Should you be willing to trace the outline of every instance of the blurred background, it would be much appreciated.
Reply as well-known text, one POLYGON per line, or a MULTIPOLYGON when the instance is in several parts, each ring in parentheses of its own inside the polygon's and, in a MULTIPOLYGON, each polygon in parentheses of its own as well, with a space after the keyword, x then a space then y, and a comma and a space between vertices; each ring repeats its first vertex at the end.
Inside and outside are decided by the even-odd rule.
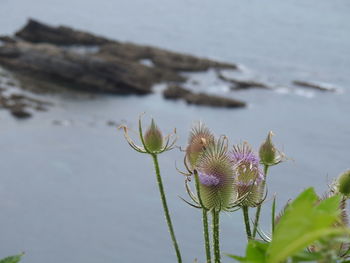
MULTIPOLYGON (((0 255, 4 256, 22 251, 26 252, 23 262, 32 263, 59 262, 174 262, 175 258, 163 217, 151 160, 146 156, 135 152, 129 148, 117 126, 124 123, 135 131, 139 113, 146 112, 145 125, 153 116, 164 133, 176 127, 179 135, 178 145, 186 146, 189 129, 195 121, 203 121, 218 135, 227 134, 231 144, 247 140, 257 149, 270 130, 274 131, 276 145, 292 159, 271 169, 268 177, 269 191, 265 211, 271 206, 271 198, 276 192, 278 209, 282 208, 287 200, 294 197, 307 186, 314 186, 319 193, 324 192, 333 178, 349 167, 350 129, 349 115, 350 111, 350 2, 346 0, 235 1, 155 0, 105 1, 85 0, 31 0, 0 0, 0 35, 12 35, 24 26, 30 17, 53 26, 64 25, 112 39, 154 46, 238 65, 240 70, 239 76, 272 84, 272 89, 231 90, 229 84, 216 78, 213 70, 199 73, 184 73, 199 90, 212 94, 238 99, 247 102, 246 108, 231 109, 189 105, 182 101, 168 101, 163 98, 161 92, 165 84, 156 85, 152 94, 145 96, 124 96, 67 91, 44 94, 26 93, 49 102, 51 106, 46 112, 32 112, 32 118, 16 119, 6 110, 0 110, 0 255), (293 85, 294 80, 316 82, 327 91, 293 85)), ((177 237, 183 252, 185 262, 204 261, 200 212, 182 202, 177 196, 186 197, 183 177, 175 170, 175 160, 181 168, 184 153, 174 150, 160 156, 160 163, 177 237)), ((222 215, 222 252, 241 254, 245 246, 241 212, 222 215)), ((2 88, 19 91, 23 85, 14 72, 0 65, 2 88)), ((263 211, 263 227, 269 233, 269 215, 263 211)))

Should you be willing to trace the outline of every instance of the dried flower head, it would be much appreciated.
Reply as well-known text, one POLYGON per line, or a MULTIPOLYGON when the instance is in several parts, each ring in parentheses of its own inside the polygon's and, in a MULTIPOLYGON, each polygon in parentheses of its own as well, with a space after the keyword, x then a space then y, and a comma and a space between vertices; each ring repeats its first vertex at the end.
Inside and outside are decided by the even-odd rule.
POLYGON ((128 129, 124 124, 118 128, 124 130, 124 136, 130 146, 135 150, 141 153, 155 154, 159 154, 166 151, 173 149, 175 145, 177 138, 173 136, 176 135, 176 130, 173 131, 175 132, 164 137, 155 123, 153 118, 151 124, 143 136, 142 124, 141 120, 142 114, 139 119, 139 124, 138 131, 140 139, 142 146, 137 145, 130 137, 128 133, 128 129))
POLYGON ((192 128, 189 139, 188 144, 186 151, 186 160, 190 165, 191 168, 194 169, 200 156, 206 148, 207 147, 214 142, 214 136, 210 131, 203 123, 199 122, 197 125, 192 128))
POLYGON ((230 153, 230 159, 232 164, 235 168, 235 188, 237 192, 239 198, 244 197, 241 204, 243 206, 247 206, 254 207, 258 205, 262 202, 263 196, 265 189, 265 178, 263 173, 259 165, 259 160, 258 156, 254 153, 251 147, 247 142, 243 142, 243 143, 233 146, 233 149, 230 153))
POLYGON ((274 135, 272 131, 270 131, 264 143, 260 146, 259 153, 260 159, 262 164, 269 166, 272 166, 278 164, 283 161, 284 161, 285 158, 284 154, 275 147, 272 141, 272 136, 274 135))
POLYGON ((200 183, 199 186, 200 193, 203 205, 207 209, 224 210, 231 205, 233 190, 233 169, 227 154, 227 140, 225 137, 221 137, 220 139, 209 144, 200 156, 198 160, 197 169, 200 183))

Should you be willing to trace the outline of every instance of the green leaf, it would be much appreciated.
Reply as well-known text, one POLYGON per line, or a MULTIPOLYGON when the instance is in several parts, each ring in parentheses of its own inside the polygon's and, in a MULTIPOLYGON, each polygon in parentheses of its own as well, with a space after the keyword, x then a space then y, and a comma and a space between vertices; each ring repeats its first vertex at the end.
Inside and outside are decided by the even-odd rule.
POLYGON ((272 240, 268 249, 267 250, 267 262, 272 263, 278 263, 286 259, 309 245, 320 238, 330 235, 336 235, 344 233, 344 229, 337 228, 333 228, 332 225, 338 218, 340 213, 339 208, 340 196, 335 196, 322 201, 317 205, 316 205, 319 199, 315 192, 311 187, 299 195, 288 207, 275 228, 272 240))
POLYGON ((250 240, 247 246, 246 251, 246 255, 247 256, 243 257, 232 255, 227 255, 230 257, 237 260, 237 261, 247 263, 266 263, 265 258, 266 258, 265 254, 268 247, 268 243, 264 243, 259 241, 251 240, 250 240))
POLYGON ((7 257, 3 259, 0 260, 0 263, 16 263, 20 261, 22 256, 23 256, 23 253, 16 255, 7 257))
POLYGON ((266 255, 266 251, 268 247, 268 243, 264 243, 259 241, 252 240, 250 241, 249 242, 246 250, 246 254, 247 262, 251 262, 251 263, 255 262, 257 263, 261 263, 265 262, 266 255))

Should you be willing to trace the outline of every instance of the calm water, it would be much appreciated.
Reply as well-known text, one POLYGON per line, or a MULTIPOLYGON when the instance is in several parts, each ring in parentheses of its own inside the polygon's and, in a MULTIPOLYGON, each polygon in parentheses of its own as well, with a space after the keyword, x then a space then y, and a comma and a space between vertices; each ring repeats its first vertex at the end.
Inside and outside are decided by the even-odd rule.
MULTIPOLYGON (((179 144, 185 145, 188 131, 193 121, 202 120, 218 134, 228 134, 233 144, 246 139, 257 148, 270 129, 276 133, 275 141, 293 160, 271 169, 269 193, 278 192, 279 207, 307 186, 314 185, 319 192, 325 190, 327 182, 350 166, 349 86, 350 82, 350 2, 345 0, 287 1, 270 0, 262 2, 258 0, 240 1, 225 0, 220 2, 187 0, 171 1, 142 0, 124 1, 0 0, 0 34, 10 34, 22 26, 30 16, 52 24, 64 24, 122 40, 150 44, 240 64, 251 74, 259 78, 288 87, 293 79, 315 80, 331 83, 343 89, 340 93, 323 93, 283 87, 276 92, 254 90, 228 94, 219 82, 212 81, 207 75, 199 74, 193 77, 203 81, 209 91, 243 99, 249 102, 248 110, 227 110, 188 106, 183 103, 165 102, 158 93, 147 97, 120 97, 70 98, 66 95, 49 97, 56 104, 48 113, 37 113, 31 120, 15 121, 4 111, 0 112, 1 129, 0 152, 0 256, 26 251, 25 263, 62 262, 175 262, 164 222, 150 160, 129 148, 116 128, 106 125, 106 121, 126 122, 134 129, 139 112, 146 111, 148 116, 154 116, 166 132, 177 126, 180 138, 179 144), (56 119, 65 125, 53 125, 56 119)), ((183 185, 183 178, 176 172, 174 160, 181 164, 182 156, 177 150, 161 156, 161 167, 177 234, 186 262, 192 262, 196 256, 203 263, 200 213, 184 204, 177 196, 186 196, 183 185)), ((241 253, 245 244, 240 213, 222 215, 223 252, 241 253)), ((265 219, 267 232, 269 218, 266 212, 265 219)))

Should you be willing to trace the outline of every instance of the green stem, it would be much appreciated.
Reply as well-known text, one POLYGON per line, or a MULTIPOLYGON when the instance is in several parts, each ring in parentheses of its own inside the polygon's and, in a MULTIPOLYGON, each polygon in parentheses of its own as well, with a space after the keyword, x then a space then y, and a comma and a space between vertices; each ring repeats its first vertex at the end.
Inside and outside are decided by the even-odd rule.
MULTIPOLYGON (((256 236, 257 230, 259 223, 261 210, 262 202, 257 208, 255 216, 254 226, 253 230, 253 234, 252 237, 255 238, 256 236)), ((264 165, 264 174, 265 180, 261 183, 265 184, 266 182, 266 178, 269 166, 268 165, 264 165)), ((263 187, 265 187, 264 185, 263 187)))
POLYGON ((255 238, 256 236, 258 226, 260 218, 261 208, 261 203, 257 208, 255 216, 255 219, 254 224, 252 237, 255 238))
POLYGON ((209 232, 208 221, 207 210, 203 209, 202 210, 203 225, 204 235, 205 242, 206 260, 207 260, 206 263, 211 263, 211 258, 210 245, 209 232))
POLYGON ((178 261, 178 263, 182 263, 181 255, 176 239, 173 227, 168 208, 165 194, 161 176, 159 166, 158 159, 156 154, 151 154, 153 160, 156 173, 157 181, 161 198, 165 216, 168 226, 168 227, 171 237, 176 254, 178 261))
POLYGON ((213 229, 212 233, 213 233, 214 254, 215 258, 215 263, 220 263, 221 261, 220 251, 219 236, 219 212, 214 210, 213 208, 212 213, 213 229))
POLYGON ((249 217, 249 213, 248 208, 247 206, 243 206, 242 208, 244 219, 246 231, 248 241, 249 240, 252 238, 250 226, 249 217))
POLYGON ((197 194, 199 201, 200 204, 202 208, 202 214, 203 228, 205 245, 206 257, 206 263, 211 263, 210 243, 209 235, 208 218, 207 214, 207 210, 203 205, 200 193, 199 184, 199 180, 197 171, 195 169, 194 174, 195 181, 197 194))

